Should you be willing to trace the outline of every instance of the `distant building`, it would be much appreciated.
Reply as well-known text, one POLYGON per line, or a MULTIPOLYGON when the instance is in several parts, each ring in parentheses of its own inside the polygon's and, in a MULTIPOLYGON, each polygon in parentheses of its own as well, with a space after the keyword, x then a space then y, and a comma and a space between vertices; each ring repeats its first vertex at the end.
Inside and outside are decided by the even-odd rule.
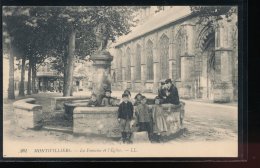
MULTIPOLYGON (((40 92, 44 92, 48 91, 53 92, 57 92, 61 91, 62 93, 63 83, 63 74, 58 74, 58 72, 57 71, 52 69, 51 66, 50 60, 51 58, 45 60, 43 64, 41 64, 37 70, 37 87, 40 92)), ((90 83, 90 77, 89 77, 91 69, 90 67, 91 67, 90 63, 87 62, 82 60, 76 60, 74 64, 73 83, 73 90, 76 91, 84 91, 91 87, 89 81, 90 83)))
MULTIPOLYGON (((36 83, 36 90, 39 92, 57 92, 61 91, 62 93, 63 83, 63 74, 59 74, 57 71, 52 69, 51 60, 51 58, 47 58, 42 64, 38 65, 37 64, 36 83)), ((91 88, 92 86, 92 76, 91 78, 92 70, 92 63, 87 61, 81 60, 76 60, 74 64, 74 73, 73 90, 76 91, 85 91, 91 88)), ((8 90, 9 74, 9 64, 8 55, 4 55, 3 58, 3 68, 4 72, 3 79, 3 90, 6 95, 8 90)), ((21 76, 21 71, 18 65, 21 65, 21 60, 16 60, 15 58, 14 63, 14 87, 15 91, 18 91, 20 86, 21 76)), ((28 78, 28 72, 26 69, 25 72, 24 89, 26 93, 27 88, 28 78)))
POLYGON ((50 59, 46 59, 45 62, 38 67, 36 75, 37 77, 36 87, 39 92, 44 92, 49 91, 54 92, 54 91, 58 92, 60 87, 62 87, 62 79, 58 74, 58 72, 52 69, 51 68, 51 63, 50 59))
POLYGON ((158 12, 157 7, 150 7, 140 10, 140 20, 139 25, 128 34, 119 38, 110 50, 114 57, 112 64, 111 75, 116 78, 113 87, 116 89, 124 89, 128 88, 134 91, 151 92, 157 93, 160 79, 172 78, 179 90, 180 97, 190 99, 202 99, 227 102, 237 100, 238 84, 238 73, 237 28, 236 24, 237 20, 237 14, 233 15, 231 20, 222 19, 217 21, 217 27, 208 25, 196 24, 198 17, 192 15, 189 6, 174 6, 172 7, 161 7, 161 11, 158 12))

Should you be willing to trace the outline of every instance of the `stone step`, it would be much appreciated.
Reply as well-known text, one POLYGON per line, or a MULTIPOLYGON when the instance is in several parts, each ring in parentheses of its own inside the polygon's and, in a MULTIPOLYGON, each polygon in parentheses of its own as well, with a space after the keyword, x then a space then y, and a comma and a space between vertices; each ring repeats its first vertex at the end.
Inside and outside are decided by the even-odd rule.
POLYGON ((59 127, 49 126, 45 126, 41 129, 51 131, 56 131, 66 133, 72 133, 73 131, 72 127, 59 127))

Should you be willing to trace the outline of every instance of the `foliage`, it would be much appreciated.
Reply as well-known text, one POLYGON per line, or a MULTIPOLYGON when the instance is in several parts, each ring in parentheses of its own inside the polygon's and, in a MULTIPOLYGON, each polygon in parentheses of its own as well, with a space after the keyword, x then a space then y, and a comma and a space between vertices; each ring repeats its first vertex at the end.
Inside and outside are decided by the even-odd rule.
POLYGON ((15 45, 17 52, 16 54, 23 53, 26 55, 35 55, 40 58, 48 54, 54 55, 58 54, 58 57, 65 54, 64 51, 67 48, 63 46, 68 44, 68 31, 77 30, 76 45, 76 54, 79 56, 85 56, 91 54, 96 49, 95 40, 95 36, 93 29, 100 23, 105 23, 108 36, 108 40, 114 40, 116 36, 120 36, 129 32, 131 26, 134 26, 133 18, 133 14, 137 9, 136 7, 116 6, 92 6, 78 7, 74 6, 66 7, 13 7, 7 6, 3 8, 3 27, 5 31, 4 35, 8 34, 15 38, 15 45))
POLYGON ((108 6, 93 6, 91 7, 64 7, 60 8, 56 7, 50 7, 50 9, 53 13, 49 19, 48 25, 51 29, 54 35, 53 44, 52 55, 57 58, 51 63, 55 64, 52 67, 60 72, 62 72, 64 68, 64 61, 66 57, 66 53, 68 41, 68 32, 72 30, 76 30, 76 40, 75 57, 79 59, 84 59, 87 55, 91 55, 95 52, 97 48, 96 39, 96 35, 93 29, 98 26, 100 22, 106 24, 106 34, 108 35, 106 40, 114 41, 116 36, 120 36, 129 32, 131 26, 134 26, 134 22, 130 21, 133 19, 133 13, 138 9, 134 7, 108 6))
POLYGON ((216 22, 217 20, 222 18, 225 17, 226 19, 230 19, 232 15, 237 13, 237 7, 233 6, 191 6, 190 8, 192 12, 195 16, 198 16, 198 20, 197 24, 207 24, 211 26, 216 26, 216 22))
MULTIPOLYGON (((43 7, 37 6, 33 7, 23 6, 7 6, 3 8, 3 26, 6 38, 10 37, 12 38, 13 50, 17 59, 29 60, 34 65, 43 63, 47 57, 56 57, 53 61, 53 68, 61 72, 72 72, 69 65, 73 64, 73 56, 78 59, 82 59, 87 55, 91 55, 97 48, 97 34, 94 30, 101 24, 105 27, 105 32, 102 32, 102 37, 106 45, 109 40, 114 41, 116 36, 120 36, 126 34, 130 31, 130 27, 134 25, 133 14, 139 7, 115 6, 73 6, 55 7, 47 6, 43 7), (71 34, 76 35, 76 40, 68 42, 71 34), (68 44, 74 44, 74 41, 76 45, 75 52, 69 52, 74 50, 73 45, 68 44), (72 60, 69 63, 68 60, 72 60)), ((70 83, 68 79, 64 76, 64 83, 70 83)), ((4 48, 8 49, 7 44, 4 48)))
POLYGON ((47 18, 38 17, 37 12, 41 12, 40 7, 3 7, 3 21, 6 26, 4 28, 8 35, 13 38, 13 49, 17 58, 17 59, 24 58, 28 59, 33 60, 37 63, 41 63, 45 58, 47 54, 48 50, 46 50, 51 44, 49 40, 50 39, 50 35, 46 28, 47 23, 44 26, 44 21, 47 18))

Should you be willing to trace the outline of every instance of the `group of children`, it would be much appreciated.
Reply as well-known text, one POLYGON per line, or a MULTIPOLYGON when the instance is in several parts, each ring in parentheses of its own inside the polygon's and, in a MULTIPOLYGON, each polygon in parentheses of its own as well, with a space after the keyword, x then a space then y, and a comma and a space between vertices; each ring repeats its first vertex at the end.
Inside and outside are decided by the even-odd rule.
POLYGON ((135 100, 134 103, 133 103, 129 100, 130 95, 126 93, 125 92, 122 96, 123 102, 119 105, 118 114, 118 119, 120 124, 122 136, 122 139, 123 143, 132 143, 131 138, 131 137, 133 130, 140 132, 144 131, 148 133, 148 137, 151 142, 160 142, 161 140, 161 135, 162 133, 167 131, 167 128, 166 121, 163 115, 163 109, 161 105, 160 99, 158 96, 154 98, 155 104, 151 109, 147 104, 147 101, 145 96, 144 96, 139 93, 135 96, 135 100), (136 107, 134 111, 133 105, 134 104, 136 107), (138 129, 133 129, 134 127, 138 129))
POLYGON ((131 138, 134 131, 140 132, 144 131, 148 133, 148 137, 151 142, 160 142, 162 133, 167 131, 166 121, 163 115, 163 109, 161 105, 161 101, 160 97, 156 96, 154 100, 155 105, 150 108, 147 104, 147 100, 146 97, 139 93, 135 96, 134 100, 131 100, 131 94, 129 90, 125 90, 122 96, 122 100, 120 104, 116 103, 115 99, 111 97, 111 91, 106 89, 105 95, 102 99, 101 103, 99 103, 95 94, 92 94, 89 103, 88 101, 88 106, 90 107, 107 106, 105 107, 111 106, 115 106, 119 105, 118 112, 118 120, 120 127, 122 139, 123 143, 132 143, 131 138))
POLYGON ((114 106, 116 105, 115 98, 111 97, 112 90, 111 92, 111 90, 107 90, 106 89, 105 94, 102 99, 101 104, 99 101, 98 103, 97 96, 96 94, 92 94, 87 106, 89 107, 93 107, 106 106, 106 107, 109 106, 114 106))

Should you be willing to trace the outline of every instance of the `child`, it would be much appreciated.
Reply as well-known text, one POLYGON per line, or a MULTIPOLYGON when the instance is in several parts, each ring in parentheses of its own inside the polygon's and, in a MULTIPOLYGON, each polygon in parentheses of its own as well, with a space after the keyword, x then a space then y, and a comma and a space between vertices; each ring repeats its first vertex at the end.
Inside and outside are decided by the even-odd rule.
POLYGON ((139 93, 135 96, 135 101, 134 105, 137 106, 142 103, 141 102, 142 95, 143 94, 139 93))
POLYGON ((127 142, 128 143, 132 143, 131 140, 131 125, 133 118, 133 106, 131 102, 129 100, 129 95, 125 93, 122 95, 123 101, 119 106, 118 113, 118 120, 120 125, 122 137, 123 143, 127 142))
POLYGON ((112 91, 110 90, 106 90, 105 93, 105 95, 102 100, 101 105, 102 106, 107 106, 107 107, 115 105, 114 104, 114 98, 111 97, 111 95, 112 91))
POLYGON ((138 124, 139 128, 139 132, 144 131, 148 132, 149 140, 151 140, 151 124, 150 126, 151 120, 151 115, 149 111, 149 107, 146 103, 146 98, 147 97, 143 96, 141 98, 141 104, 140 104, 136 107, 136 111, 135 114, 137 117, 138 124))
POLYGON ((92 94, 91 97, 91 99, 89 101, 87 106, 90 107, 95 107, 99 106, 98 100, 97 99, 97 95, 96 94, 92 94))
POLYGON ((130 91, 126 89, 124 92, 125 93, 129 95, 129 99, 131 96, 131 95, 130 91))
POLYGON ((166 102, 166 96, 167 86, 164 80, 161 80, 161 84, 158 90, 158 95, 161 100, 161 104, 165 104, 163 103, 166 102))
POLYGON ((160 142, 161 140, 161 133, 166 132, 167 130, 166 120, 165 119, 163 115, 163 109, 161 105, 161 101, 159 96, 155 97, 155 106, 152 107, 152 111, 153 125, 153 130, 155 141, 160 142))

